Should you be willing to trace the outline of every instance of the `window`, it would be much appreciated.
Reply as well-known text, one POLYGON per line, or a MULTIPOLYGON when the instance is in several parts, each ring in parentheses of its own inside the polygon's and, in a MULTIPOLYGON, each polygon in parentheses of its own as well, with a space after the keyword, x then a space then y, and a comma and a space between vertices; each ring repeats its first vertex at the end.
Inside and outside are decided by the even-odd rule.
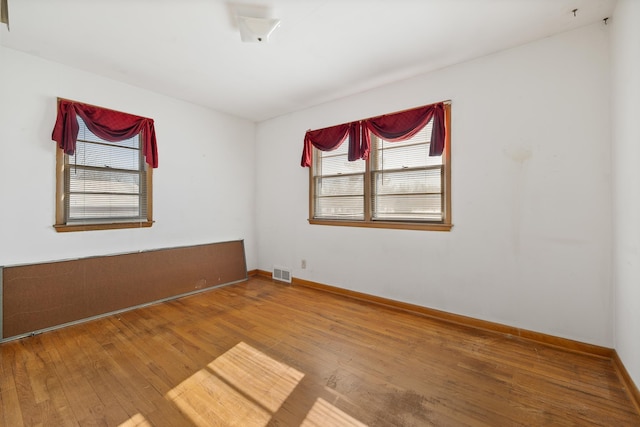
POLYGON ((360 160, 351 162, 347 160, 349 141, 347 140, 337 149, 333 151, 321 151, 315 148, 313 152, 314 160, 312 170, 312 183, 314 198, 314 210, 313 219, 345 220, 365 220, 365 207, 364 188, 366 168, 365 161, 360 160))
MULTIPOLYGON (((74 140, 73 149, 67 150, 57 148, 57 177, 56 222, 55 227, 57 231, 79 231, 103 229, 148 227, 152 225, 152 168, 148 163, 144 151, 143 131, 129 130, 127 136, 111 138, 119 141, 110 141, 97 136, 88 126, 83 118, 78 114, 68 120, 60 120, 71 129, 77 124, 77 136, 74 140), (70 119, 73 126, 68 125, 70 119)), ((54 131, 54 139, 62 133, 56 134, 57 125, 54 131)))
MULTIPOLYGON (((429 230, 451 230, 450 140, 446 140, 444 152, 439 156, 429 156, 430 141, 433 119, 409 140, 390 142, 371 134, 371 146, 368 160, 347 161, 349 138, 333 151, 321 151, 314 147, 312 166, 310 170, 310 223, 315 224, 429 230)), ((445 107, 445 118, 448 129, 450 105, 445 107)))

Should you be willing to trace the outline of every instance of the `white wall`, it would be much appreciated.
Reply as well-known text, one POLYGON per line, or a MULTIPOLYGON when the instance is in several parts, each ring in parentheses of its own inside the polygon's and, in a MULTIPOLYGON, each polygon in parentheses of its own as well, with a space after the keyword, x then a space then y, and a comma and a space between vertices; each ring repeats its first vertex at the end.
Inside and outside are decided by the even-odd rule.
POLYGON ((27 263, 239 239, 245 239, 248 269, 257 267, 254 213, 255 194, 254 151, 255 125, 249 122, 78 70, 5 48, 0 47, 0 265, 27 263), (144 229, 57 233, 52 226, 55 220, 55 166, 56 144, 50 139, 56 116, 56 97, 63 97, 155 119, 159 156, 159 168, 154 171, 153 184, 154 226, 144 229))
POLYGON ((600 23, 560 35, 262 123, 257 127, 257 221, 259 269, 270 270, 274 264, 291 268, 299 278, 605 346, 612 346, 610 146, 608 28, 600 23), (448 99, 452 99, 452 149, 453 229, 450 233, 308 225, 308 170, 299 167, 304 131, 448 99), (301 269, 301 259, 307 260, 307 269, 301 269))
POLYGON ((640 20, 640 3, 636 0, 619 0, 612 21, 611 53, 612 57, 612 114, 613 132, 614 248, 615 336, 615 347, 636 385, 640 386, 640 129, 638 125, 640 120, 640 28, 637 24, 640 20))

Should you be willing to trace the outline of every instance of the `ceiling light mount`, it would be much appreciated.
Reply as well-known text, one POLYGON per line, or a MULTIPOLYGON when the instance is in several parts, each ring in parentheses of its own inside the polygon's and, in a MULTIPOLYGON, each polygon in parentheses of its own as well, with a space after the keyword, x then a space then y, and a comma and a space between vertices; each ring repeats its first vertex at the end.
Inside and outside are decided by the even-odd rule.
POLYGON ((240 31, 241 39, 244 42, 256 42, 254 43, 268 42, 270 37, 274 30, 280 26, 280 19, 259 18, 237 15, 238 26, 240 31))

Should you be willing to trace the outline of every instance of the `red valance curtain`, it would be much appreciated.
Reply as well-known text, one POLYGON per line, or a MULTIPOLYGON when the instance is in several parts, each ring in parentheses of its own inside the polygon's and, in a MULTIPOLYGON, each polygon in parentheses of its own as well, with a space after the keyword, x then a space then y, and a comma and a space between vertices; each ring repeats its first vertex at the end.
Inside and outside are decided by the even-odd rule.
POLYGON ((154 168, 158 168, 158 159, 156 137, 153 119, 146 118, 63 99, 59 99, 57 119, 52 134, 52 139, 58 143, 58 147, 64 150, 66 154, 71 155, 75 154, 75 147, 79 129, 77 114, 81 117, 91 132, 102 139, 113 142, 121 141, 142 133, 142 151, 147 164, 154 168))
MULTIPOLYGON (((444 115, 444 103, 438 103, 430 105, 400 112, 363 120, 364 128, 379 137, 387 141, 394 142, 410 139, 414 136, 427 125, 429 121, 433 118, 433 123, 429 156, 437 156, 441 155, 444 149, 446 135, 444 115)), ((368 131, 363 132, 362 141, 363 151, 368 151, 370 144, 370 135, 368 131)))
POLYGON ((302 168, 311 166, 312 146, 324 151, 329 151, 337 149, 344 141, 349 136, 350 142, 348 153, 348 160, 353 161, 362 158, 360 138, 361 130, 361 122, 353 122, 313 131, 309 130, 305 135, 304 145, 301 163, 302 168))
POLYGON ((324 151, 335 150, 349 135, 350 141, 348 161, 354 161, 360 159, 368 159, 370 148, 370 132, 381 138, 392 142, 405 140, 411 138, 427 125, 432 118, 433 123, 429 156, 438 156, 442 154, 445 144, 446 136, 444 103, 438 103, 422 107, 331 127, 313 131, 306 131, 301 166, 306 167, 311 166, 312 146, 324 151))

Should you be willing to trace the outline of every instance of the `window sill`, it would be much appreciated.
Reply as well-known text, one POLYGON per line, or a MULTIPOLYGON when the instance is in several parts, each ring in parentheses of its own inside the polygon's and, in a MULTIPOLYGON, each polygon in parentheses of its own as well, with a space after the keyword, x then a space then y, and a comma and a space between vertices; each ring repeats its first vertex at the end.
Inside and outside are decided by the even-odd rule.
POLYGON ((104 230, 117 229, 140 228, 147 228, 153 226, 153 221, 144 221, 140 222, 133 222, 111 223, 80 224, 73 224, 69 225, 63 224, 55 224, 54 227, 57 232, 68 232, 83 231, 104 230))
POLYGON ((359 221, 327 220, 313 219, 308 219, 309 224, 318 225, 341 226, 356 227, 373 228, 396 229, 430 231, 442 231, 446 232, 450 231, 454 224, 436 223, 401 222, 369 221, 371 222, 359 221))

